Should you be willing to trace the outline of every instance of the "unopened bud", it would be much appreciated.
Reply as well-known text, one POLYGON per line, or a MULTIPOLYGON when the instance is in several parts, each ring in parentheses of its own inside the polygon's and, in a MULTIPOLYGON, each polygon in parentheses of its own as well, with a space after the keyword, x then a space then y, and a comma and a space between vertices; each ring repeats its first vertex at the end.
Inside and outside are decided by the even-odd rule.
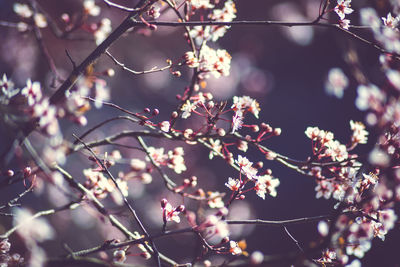
POLYGON ((254 132, 258 132, 259 130, 259 126, 257 125, 251 125, 251 130, 254 132))
POLYGON ((150 184, 152 181, 152 177, 149 173, 145 172, 140 175, 140 180, 141 180, 143 184, 150 184))
POLYGON ((194 187, 197 185, 197 177, 196 176, 192 176, 190 180, 191 186, 194 187))
POLYGON ((148 108, 144 108, 143 112, 144 111, 146 113, 150 113, 151 110, 148 108))
POLYGON ((146 259, 150 259, 151 258, 151 254, 147 252, 144 252, 140 253, 140 256, 146 259))
POLYGON ((130 163, 130 165, 133 171, 141 171, 145 169, 146 167, 146 162, 139 159, 132 159, 130 163))
POLYGON ((279 136, 281 133, 281 128, 275 128, 273 133, 274 133, 275 136, 279 136))
POLYGON ((178 117, 178 113, 175 111, 171 113, 171 118, 174 119, 178 117))
POLYGON ((69 23, 70 21, 70 17, 67 13, 63 13, 61 16, 62 21, 66 22, 64 23, 69 23))
POLYGON ((277 157, 276 153, 269 151, 268 150, 265 154, 265 158, 269 160, 273 160, 277 157))
POLYGON ((23 172, 24 178, 26 178, 30 176, 32 171, 30 167, 25 167, 27 168, 24 168, 23 172))
POLYGON ((157 26, 153 24, 151 24, 150 23, 149 28, 153 31, 157 30, 157 26))
POLYGON ((115 73, 114 69, 110 68, 106 70, 106 74, 108 77, 112 77, 116 74, 115 73))
POLYGON ((10 169, 6 171, 8 172, 5 174, 9 177, 15 176, 14 175, 14 171, 10 169))
POLYGON ((176 77, 181 77, 181 72, 179 71, 173 71, 172 74, 176 77))
POLYGON ((260 161, 258 162, 253 166, 257 169, 261 169, 263 167, 263 163, 264 162, 260 161))
POLYGON ((84 116, 80 116, 76 118, 76 122, 81 126, 83 126, 87 125, 87 118, 84 116))
POLYGON ((154 109, 152 113, 153 116, 157 116, 159 114, 159 110, 158 109, 154 109))
POLYGON ((174 210, 178 212, 183 212, 185 209, 184 205, 180 205, 174 210))
POLYGON ((201 189, 198 189, 195 193, 195 194, 200 196, 201 197, 205 197, 205 193, 203 189, 199 188, 201 189))
POLYGON ((177 100, 181 100, 182 96, 179 94, 177 94, 176 97, 177 100))
POLYGON ((225 136, 226 135, 226 131, 222 128, 218 128, 217 132, 219 136, 225 136))
POLYGON ((244 200, 245 199, 245 195, 240 195, 239 200, 244 200))
POLYGON ((261 123, 261 125, 260 125, 263 130, 267 132, 267 133, 272 132, 272 127, 269 125, 265 123, 261 123))
POLYGON ((161 207, 164 208, 165 208, 167 203, 168 203, 167 198, 166 200, 165 198, 161 200, 161 207))
POLYGON ((184 186, 186 187, 190 185, 190 180, 188 179, 184 179, 183 183, 183 187, 184 186))
POLYGON ((265 172, 265 174, 270 175, 272 174, 272 170, 270 169, 266 169, 265 172))
POLYGON ((251 255, 250 257, 250 261, 252 265, 259 265, 263 262, 264 258, 264 254, 262 252, 258 251, 254 251, 251 255))
POLYGON ((215 105, 213 101, 209 101, 211 102, 208 102, 206 106, 208 110, 209 109, 212 109, 215 105))

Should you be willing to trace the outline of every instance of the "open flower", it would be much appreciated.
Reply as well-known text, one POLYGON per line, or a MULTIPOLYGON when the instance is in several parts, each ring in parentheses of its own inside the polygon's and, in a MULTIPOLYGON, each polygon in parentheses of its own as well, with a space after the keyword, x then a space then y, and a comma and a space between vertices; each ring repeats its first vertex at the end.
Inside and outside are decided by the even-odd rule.
POLYGON ((344 19, 346 14, 350 14, 354 11, 351 7, 350 9, 351 0, 338 0, 337 3, 337 4, 334 9, 334 10, 340 18, 342 20, 344 19))
POLYGON ((164 198, 161 202, 161 207, 163 214, 163 218, 164 222, 170 221, 174 221, 177 223, 181 222, 180 221, 180 219, 179 215, 183 210, 184 212, 184 207, 185 206, 181 205, 176 208, 172 208, 174 207, 165 199, 164 198))
POLYGON ((231 190, 234 191, 238 191, 240 189, 241 185, 240 181, 238 180, 240 179, 234 179, 230 177, 228 178, 228 182, 224 184, 231 190))

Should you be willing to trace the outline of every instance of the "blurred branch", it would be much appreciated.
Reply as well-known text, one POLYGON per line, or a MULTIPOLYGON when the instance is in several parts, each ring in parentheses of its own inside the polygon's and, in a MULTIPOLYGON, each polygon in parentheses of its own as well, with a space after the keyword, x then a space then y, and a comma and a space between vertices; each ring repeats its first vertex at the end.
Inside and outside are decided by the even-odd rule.
POLYGON ((128 16, 97 48, 91 52, 89 56, 78 66, 74 69, 72 71, 67 79, 50 98, 51 104, 56 104, 64 99, 65 95, 65 92, 72 88, 81 74, 84 73, 85 69, 90 65, 94 63, 112 44, 128 30, 133 27, 132 22, 135 18, 141 15, 141 13, 145 11, 146 7, 150 5, 152 1, 146 0, 140 0, 136 6, 134 11, 130 12, 128 16))
MULTIPOLYGON (((92 192, 83 185, 75 180, 69 173, 59 166, 55 164, 54 169, 60 172, 64 177, 70 186, 78 190, 82 193, 86 195, 93 203, 95 207, 99 212, 110 220, 111 224, 123 233, 128 239, 132 239, 135 241, 139 239, 139 234, 135 234, 131 232, 113 215, 109 213, 101 202, 94 196, 92 192)), ((171 265, 177 264, 172 260, 159 252, 160 258, 171 265)))
POLYGON ((111 173, 107 167, 97 156, 91 148, 87 146, 85 142, 84 142, 75 135, 73 135, 92 155, 96 160, 97 162, 101 167, 103 172, 107 174, 114 184, 118 190, 125 204, 133 216, 136 222, 139 226, 142 231, 148 238, 155 255, 157 263, 158 266, 161 267, 159 252, 157 248, 150 235, 144 226, 144 225, 138 216, 135 209, 131 206, 118 184, 115 178, 111 173))
POLYGON ((57 208, 46 210, 40 211, 36 213, 28 219, 24 221, 17 225, 16 225, 5 233, 1 235, 0 234, 0 239, 4 239, 9 238, 9 236, 19 229, 22 226, 30 221, 42 216, 46 216, 54 214, 57 212, 65 210, 72 210, 78 207, 82 199, 77 201, 73 201, 63 206, 57 208))

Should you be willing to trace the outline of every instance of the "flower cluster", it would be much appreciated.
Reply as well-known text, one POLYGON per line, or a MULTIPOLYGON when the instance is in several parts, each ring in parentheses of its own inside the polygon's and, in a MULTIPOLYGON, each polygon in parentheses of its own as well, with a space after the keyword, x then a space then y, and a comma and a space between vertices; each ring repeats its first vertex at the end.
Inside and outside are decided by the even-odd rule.
MULTIPOLYGON (((112 197, 114 202, 120 205, 122 204, 122 199, 120 193, 116 190, 116 186, 112 180, 104 175, 100 170, 95 170, 90 168, 83 170, 83 173, 87 179, 84 185, 93 193, 95 197, 99 199, 103 199, 107 197, 110 192, 112 197)), ((128 186, 127 181, 121 178, 117 178, 116 181, 118 186, 122 193, 124 197, 128 196, 128 186)))
MULTIPOLYGON (((224 36, 229 26, 195 26, 189 33, 190 37, 194 39, 197 45, 200 46, 204 43, 210 40, 216 42, 220 38, 224 36)), ((235 3, 231 0, 227 0, 222 9, 214 9, 210 12, 208 16, 210 20, 221 22, 229 22, 233 21, 236 17, 236 12, 235 3)), ((193 4, 192 0, 192 6, 196 9, 211 9, 215 6, 211 4, 210 5, 209 1, 202 1, 202 3, 193 4)))
POLYGON ((27 24, 33 24, 37 27, 39 28, 43 28, 47 27, 48 23, 46 18, 42 13, 35 11, 29 6, 27 4, 15 3, 13 7, 14 11, 22 20, 18 26, 19 31, 24 31, 28 28, 27 24))
POLYGON ((310 138, 313 142, 312 143, 312 149, 314 156, 318 156, 318 159, 326 158, 330 158, 334 161, 341 161, 345 160, 349 157, 346 146, 342 144, 338 141, 334 140, 334 136, 332 132, 321 130, 317 127, 308 127, 305 132, 306 136, 310 138))
POLYGON ((345 29, 349 29, 350 20, 346 19, 345 18, 346 15, 351 14, 354 10, 350 7, 351 3, 351 0, 337 0, 337 4, 334 9, 334 10, 339 17, 340 19, 340 23, 341 27, 345 29))
POLYGON ((267 194, 273 197, 277 196, 276 188, 280 183, 279 179, 275 178, 271 176, 271 170, 266 170, 264 174, 260 175, 257 174, 258 170, 253 167, 253 162, 249 161, 246 157, 239 155, 237 160, 234 161, 238 166, 240 170, 240 179, 236 179, 229 177, 228 182, 224 184, 232 191, 238 193, 239 195, 243 193, 243 189, 245 185, 249 182, 254 183, 254 187, 249 190, 255 190, 257 195, 263 199, 265 199, 265 195, 267 194))
MULTIPOLYGON (((184 151, 182 147, 177 147, 166 154, 164 154, 164 148, 159 148, 149 147, 148 150, 149 155, 156 165, 161 166, 165 166, 165 165, 172 169, 177 173, 179 174, 187 170, 185 163, 183 155, 184 155, 184 151)), ((151 160, 148 157, 147 160, 151 160)))
POLYGON ((199 68, 201 77, 203 79, 207 78, 211 73, 215 78, 219 78, 222 76, 228 76, 230 72, 230 68, 231 58, 230 54, 224 49, 218 49, 216 50, 206 45, 203 45, 198 57, 192 52, 188 52, 184 54, 185 64, 192 68, 199 68))

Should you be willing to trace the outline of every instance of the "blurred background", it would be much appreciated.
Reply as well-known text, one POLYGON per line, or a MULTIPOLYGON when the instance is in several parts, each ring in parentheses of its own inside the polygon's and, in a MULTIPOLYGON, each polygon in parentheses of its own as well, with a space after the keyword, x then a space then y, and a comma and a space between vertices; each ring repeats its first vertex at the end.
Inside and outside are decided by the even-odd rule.
MULTIPOLYGON (((232 56, 231 75, 224 78, 208 80, 205 90, 212 92, 217 100, 227 100, 230 105, 234 95, 247 95, 258 100, 261 106, 260 121, 282 129, 282 134, 265 142, 266 146, 282 154, 295 159, 304 160, 311 154, 311 141, 303 134, 308 126, 317 126, 321 129, 332 131, 336 139, 346 144, 351 135, 349 120, 363 121, 365 115, 356 109, 354 102, 357 84, 352 76, 353 68, 346 63, 349 53, 356 51, 360 68, 371 81, 379 84, 381 77, 377 51, 339 31, 318 27, 235 26, 214 46, 226 49, 232 56), (335 67, 341 68, 349 78, 350 83, 341 100, 325 94, 324 86, 328 71, 335 67)), ((264 201, 252 192, 248 193, 245 200, 235 202, 230 211, 229 219, 254 219, 279 220, 331 214, 335 202, 322 199, 315 200, 315 183, 313 179, 301 175, 274 162, 267 161, 256 151, 250 149, 245 155, 253 162, 264 161, 264 167, 272 169, 273 175, 280 179, 277 198, 267 197, 264 201)), ((100 73, 112 67, 116 72, 115 77, 103 77, 111 90, 111 101, 133 112, 138 112, 146 108, 160 109, 159 121, 167 120, 177 104, 175 94, 181 94, 190 81, 190 70, 181 67, 182 78, 175 77, 168 71, 138 76, 122 71, 106 56, 102 56, 95 65, 95 72, 100 73)), ((138 71, 166 65, 166 60, 179 61, 188 48, 181 28, 159 27, 157 31, 151 32, 147 29, 125 35, 110 48, 110 52, 119 60, 131 68, 138 71)), ((32 33, 20 33, 13 28, 0 27, 0 76, 4 73, 21 89, 28 78, 41 82, 47 95, 51 95, 57 88, 51 86, 51 73, 32 33)), ((62 243, 66 243, 74 250, 95 246, 107 239, 123 237, 108 226, 106 233, 94 210, 88 206, 71 212, 63 212, 49 218, 59 235, 59 240, 46 243, 50 255, 63 254, 62 243)), ((224 184, 229 177, 237 177, 237 172, 227 166, 222 159, 208 160, 208 151, 202 147, 151 139, 146 139, 149 145, 171 149, 177 146, 184 146, 187 171, 180 176, 170 173, 177 183, 193 175, 198 177, 199 186, 206 191, 229 192, 224 184)), ((273 1, 254 0, 250 1, 238 0, 237 4, 237 20, 266 20, 311 21, 317 17, 320 4, 319 0, 273 1)), ((130 198, 140 217, 152 232, 160 232, 162 222, 160 201, 164 196, 174 205, 182 204, 182 199, 165 190, 160 177, 154 172, 152 184, 147 185, 134 181, 130 185, 130 198)), ((297 247, 283 229, 270 227, 239 226, 231 228, 232 240, 246 239, 249 253, 258 249, 266 254, 281 254, 297 251, 297 247)), ((66 40, 55 37, 49 29, 42 29, 44 42, 61 76, 67 78, 72 66, 64 50, 67 50, 75 62, 79 63, 96 47, 94 42, 83 30, 78 30, 75 36, 89 40, 66 40)), ((398 256, 394 253, 398 248, 400 233, 398 228, 389 233, 385 242, 375 239, 372 248, 362 261, 368 266, 398 266, 398 256)), ((192 235, 181 235, 157 240, 160 251, 179 261, 192 258, 197 245, 192 235)), ((27 197, 21 202, 37 210, 66 204, 67 200, 61 192, 43 182, 42 189, 27 197)), ((61 122, 65 139, 72 140, 72 133, 79 134, 103 120, 121 114, 108 106, 98 110, 93 107, 87 114, 88 126, 82 127, 66 121, 61 122)), ((72 14, 82 12, 82 1, 68 0, 38 0, 40 7, 59 24, 62 13, 72 14)), ((305 247, 319 239, 315 223, 291 226, 287 229, 305 247)), ((82 170, 91 166, 86 154, 78 153, 70 157, 64 167, 83 182, 82 170)), ((91 135, 89 141, 125 130, 141 129, 129 123, 115 122, 91 135)), ((349 16, 353 24, 358 24, 358 8, 367 4, 374 6, 382 17, 387 13, 387 3, 383 1, 354 1, 353 7, 356 11, 349 16)), ((96 1, 102 8, 101 16, 111 18, 113 30, 125 17, 124 12, 107 7, 100 1, 96 1)), ((0 21, 18 22, 18 17, 11 11, 14 1, 0 0, 0 21)), ((23 188, 23 184, 1 189, 0 198, 3 204, 23 188)), ((0 130, 2 143, 9 143, 15 135, 4 125, 0 130)), ((370 133, 369 144, 357 148, 356 152, 365 155, 375 142, 374 133, 370 133)), ((121 150, 123 158, 129 159, 133 157, 144 158, 142 153, 130 150, 121 150)), ((126 171, 130 165, 121 161, 112 171, 126 171)), ((11 224, 8 219, 0 217, 1 232, 11 224)), ((115 208, 123 221, 129 223, 129 214, 115 208)), ((173 13, 167 12, 159 20, 165 21, 174 19, 173 13)), ((179 225, 171 223, 168 228, 184 227, 188 225, 184 222, 179 225)), ((135 1, 114 1, 132 7, 135 1)), ((327 20, 336 23, 336 14, 326 16, 327 20)), ((16 159, 10 168, 25 166, 16 159)), ((358 30, 359 34, 367 38, 372 38, 368 32, 358 30)), ((96 149, 98 153, 112 150, 108 147, 96 149)), ((185 205, 196 210, 196 204, 189 201, 185 205)), ((136 257, 130 257, 130 262, 145 262, 136 257)), ((137 145, 131 140, 123 140, 127 144, 137 145)), ((251 119, 246 119, 245 124, 256 123, 251 119)), ((188 121, 186 126, 195 127, 192 121, 188 121)), ((93 22, 98 22, 100 17, 92 17, 93 22)), ((219 260, 215 255, 214 262, 219 260)))

